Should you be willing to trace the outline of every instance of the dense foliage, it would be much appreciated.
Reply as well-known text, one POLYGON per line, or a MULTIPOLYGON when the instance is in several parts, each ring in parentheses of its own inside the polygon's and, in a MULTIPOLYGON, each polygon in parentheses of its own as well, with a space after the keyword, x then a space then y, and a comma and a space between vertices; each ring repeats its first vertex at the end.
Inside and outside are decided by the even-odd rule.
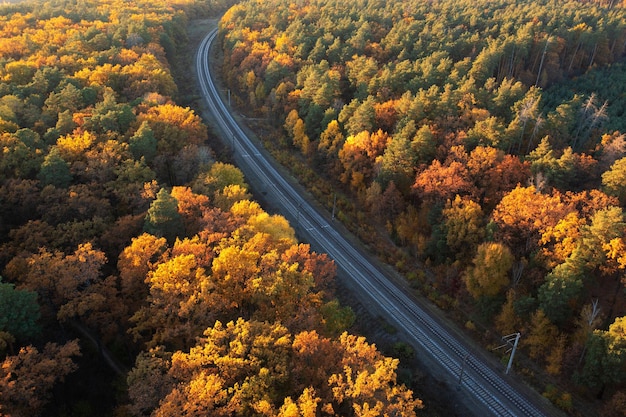
POLYGON ((169 0, 163 1, 58 0, 47 2, 26 2, 0 7, 0 268, 0 416, 52 415, 181 416, 231 415, 282 416, 390 414, 412 416, 422 403, 396 378, 397 360, 383 356, 375 346, 345 332, 355 318, 351 310, 340 305, 334 295, 335 263, 295 240, 295 233, 283 217, 268 214, 250 198, 242 173, 234 166, 216 161, 208 142, 208 128, 193 110, 176 104, 177 89, 171 65, 185 61, 188 17, 208 17, 224 11, 232 1, 169 0), (101 362, 118 373, 117 380, 105 373, 101 362))
MULTIPOLYGON (((624 271, 626 267, 626 227, 623 210, 626 199, 626 155, 623 76, 626 41, 626 13, 622 3, 614 1, 490 1, 274 0, 242 2, 229 10, 220 23, 224 54, 224 76, 240 101, 275 128, 266 141, 283 161, 296 151, 311 169, 299 171, 324 201, 333 201, 333 193, 345 194, 355 205, 340 200, 338 216, 405 273, 415 286, 485 335, 521 332, 523 351, 562 387, 591 395, 622 398, 626 379, 626 336, 618 323, 626 312, 624 271), (415 273, 417 260, 431 267, 431 273, 415 273), (400 252, 384 246, 390 237, 404 250, 400 252)), ((568 396, 551 387, 545 394, 567 410, 572 407, 568 396)))

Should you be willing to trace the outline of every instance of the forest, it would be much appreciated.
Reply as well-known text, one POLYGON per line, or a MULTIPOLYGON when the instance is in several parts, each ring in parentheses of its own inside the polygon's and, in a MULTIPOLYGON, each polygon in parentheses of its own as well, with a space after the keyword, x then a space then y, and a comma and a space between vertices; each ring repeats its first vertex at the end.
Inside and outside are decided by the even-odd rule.
POLYGON ((626 108, 626 4, 617 0, 389 0, 291 0, 138 0, 29 0, 0 6, 0 416, 311 416, 420 415, 429 409, 398 375, 399 360, 386 356, 365 337, 347 332, 358 318, 337 300, 334 262, 299 241, 285 218, 266 212, 253 198, 242 173, 212 149, 213 132, 182 94, 177 74, 184 70, 190 19, 219 17, 223 80, 265 144, 329 209, 337 201, 337 216, 383 260, 401 272, 416 292, 426 296, 488 350, 500 344, 502 335, 522 333, 514 371, 570 415, 624 416, 626 411, 626 108))
POLYGON ((265 144, 329 210, 336 204, 338 217, 385 262, 402 272, 415 291, 427 296, 488 350, 501 344, 501 336, 522 333, 515 369, 556 405, 571 414, 623 416, 626 411, 626 231, 626 108, 626 14, 623 2, 558 0, 517 1, 501 0, 482 1, 276 0, 241 2, 229 9, 219 23, 224 59, 222 73, 240 108, 254 118, 265 144))
POLYGON ((0 330, 0 416, 231 416, 414 415, 424 405, 397 377, 398 359, 387 357, 362 336, 347 333, 355 319, 352 309, 340 305, 335 294, 335 264, 325 255, 298 241, 285 218, 264 211, 253 199, 240 169, 219 159, 210 145, 211 129, 194 109, 179 104, 181 97, 175 74, 183 71, 189 49, 187 29, 190 19, 219 17, 235 2, 228 0, 53 0, 0 5, 0 330))

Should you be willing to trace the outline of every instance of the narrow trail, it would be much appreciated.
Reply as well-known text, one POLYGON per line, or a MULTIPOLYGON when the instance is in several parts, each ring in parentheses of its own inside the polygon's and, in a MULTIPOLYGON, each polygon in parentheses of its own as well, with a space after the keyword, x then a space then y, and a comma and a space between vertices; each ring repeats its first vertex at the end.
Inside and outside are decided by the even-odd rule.
POLYGON ((97 349, 100 355, 108 366, 120 377, 124 377, 128 374, 128 369, 116 359, 114 355, 104 346, 96 335, 89 329, 81 323, 76 321, 71 321, 70 323, 71 327, 79 332, 82 336, 90 341, 97 349))

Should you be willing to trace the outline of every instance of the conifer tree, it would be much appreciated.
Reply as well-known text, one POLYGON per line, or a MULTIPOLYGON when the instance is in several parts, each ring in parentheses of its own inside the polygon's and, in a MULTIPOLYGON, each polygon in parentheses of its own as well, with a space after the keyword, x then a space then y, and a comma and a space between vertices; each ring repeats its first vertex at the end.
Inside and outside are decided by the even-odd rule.
POLYGON ((183 222, 178 210, 178 201, 163 187, 157 194, 155 199, 148 210, 144 224, 144 231, 159 237, 164 237, 172 243, 177 236, 181 236, 184 229, 183 222))

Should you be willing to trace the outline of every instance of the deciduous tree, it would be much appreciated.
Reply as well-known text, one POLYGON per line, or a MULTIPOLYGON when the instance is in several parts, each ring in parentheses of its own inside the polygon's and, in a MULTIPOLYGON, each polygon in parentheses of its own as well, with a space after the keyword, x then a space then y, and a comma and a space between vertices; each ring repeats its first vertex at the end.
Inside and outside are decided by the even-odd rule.
POLYGON ((199 174, 193 184, 192 188, 195 193, 199 193, 211 197, 223 192, 225 187, 233 185, 238 186, 247 191, 247 185, 245 181, 243 173, 236 167, 230 164, 217 161, 212 164, 208 172, 199 174))
POLYGON ((602 174, 602 182, 604 189, 609 195, 613 195, 619 198, 620 202, 622 205, 626 204, 626 158, 621 158, 614 162, 611 166, 609 170, 602 174))
POLYGON ((181 107, 171 104, 163 104, 151 107, 144 113, 138 115, 137 119, 139 123, 146 121, 151 129, 157 141, 157 151, 162 154, 172 155, 178 152, 186 145, 202 145, 207 139, 207 134, 206 127, 198 116, 191 109, 181 107))
POLYGON ((146 281, 150 289, 149 304, 141 309, 133 316, 132 320, 135 324, 133 331, 136 337, 146 333, 151 348, 162 345, 184 350, 189 348, 220 311, 220 305, 215 302, 217 298, 214 293, 215 284, 206 274, 204 269, 198 265, 193 254, 181 254, 160 264, 147 274, 146 281))
POLYGON ((106 262, 106 258, 103 252, 93 247, 91 243, 80 244, 72 254, 66 255, 58 251, 52 253, 43 248, 37 254, 33 254, 24 258, 14 258, 7 268, 7 275, 11 274, 10 278, 19 283, 18 288, 25 288, 38 293, 41 300, 40 304, 46 312, 46 320, 51 313, 55 317, 62 307, 70 303, 77 302, 88 291, 89 287, 99 282, 101 278, 101 268, 106 262), (11 263, 16 267, 10 267, 11 263))
POLYGON ((429 202, 443 202, 453 198, 457 195, 463 196, 473 193, 473 185, 469 177, 468 171, 464 164, 456 161, 444 165, 439 160, 435 159, 426 169, 418 173, 412 187, 417 196, 429 202))
POLYGON ((493 211, 492 216, 499 228, 498 233, 501 239, 509 244, 511 248, 522 254, 527 254, 535 248, 539 242, 541 231, 558 223, 565 215, 574 209, 563 201, 559 192, 551 195, 539 193, 534 186, 526 187, 518 186, 505 195, 493 211))
POLYGON ((0 367, 0 414, 5 415, 18 416, 39 415, 52 396, 52 392, 55 384, 64 380, 66 376, 78 368, 71 358, 80 355, 80 349, 77 341, 70 341, 63 345, 49 343, 40 351, 32 346, 23 347, 17 355, 6 357, 0 367))
POLYGON ((549 319, 541 309, 537 309, 531 318, 530 327, 528 335, 522 339, 522 345, 528 348, 530 356, 534 359, 544 359, 548 352, 546 347, 555 345, 558 337, 558 329, 549 319))
POLYGON ((444 220, 446 235, 446 242, 449 248, 457 254, 456 258, 462 260, 469 257, 482 240, 485 234, 484 221, 484 216, 481 208, 479 204, 469 199, 462 199, 458 194, 453 201, 448 202, 442 213, 444 220))
POLYGON ((472 296, 476 299, 483 297, 494 297, 501 293, 502 291, 510 282, 509 272, 512 266, 514 259, 509 248, 501 243, 492 242, 479 245, 473 261, 473 266, 466 271, 465 282, 468 290, 472 296))
POLYGON ((147 350, 140 353, 135 359, 135 367, 127 374, 128 394, 131 401, 129 405, 130 411, 137 416, 149 414, 157 408, 161 400, 170 392, 174 385, 174 378, 167 373, 171 365, 171 359, 172 353, 165 351, 162 346, 147 350))
POLYGON ((149 291, 145 281, 149 272, 154 269, 160 260, 166 248, 166 239, 156 237, 150 234, 145 233, 133 239, 131 244, 125 248, 119 257, 117 267, 120 274, 120 281, 122 296, 127 300, 130 305, 139 306, 145 301, 149 291))

